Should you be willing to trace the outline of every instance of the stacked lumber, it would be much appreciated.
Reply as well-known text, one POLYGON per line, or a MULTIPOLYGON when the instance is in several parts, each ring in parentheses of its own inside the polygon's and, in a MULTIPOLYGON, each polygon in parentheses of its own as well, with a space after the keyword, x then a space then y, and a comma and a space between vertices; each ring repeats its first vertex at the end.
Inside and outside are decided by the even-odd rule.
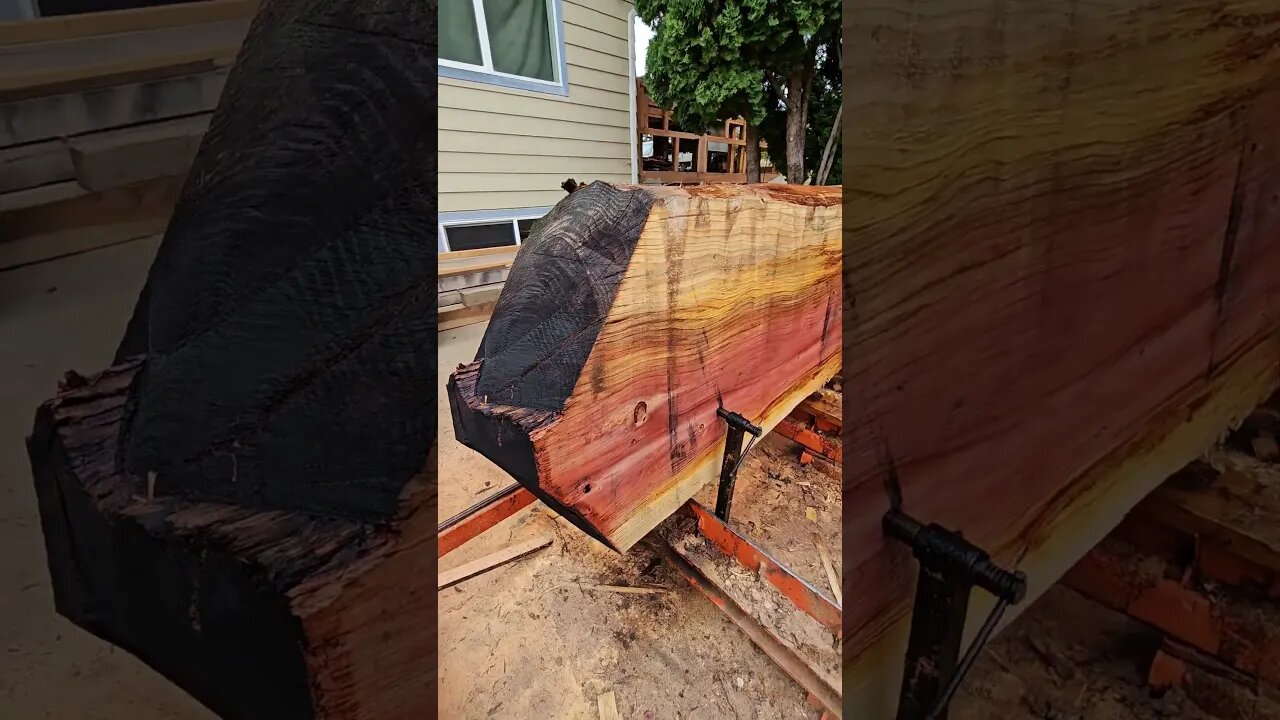
POLYGON ((436 518, 433 444, 436 430, 435 257, 427 238, 436 224, 436 3, 359 0, 274 0, 256 18, 204 138, 153 265, 111 368, 89 379, 72 375, 56 397, 40 406, 28 445, 57 610, 72 622, 133 653, 225 718, 421 718, 434 711, 436 518))
POLYGON ((1251 687, 1280 688, 1280 670, 1272 660, 1280 655, 1280 534, 1275 519, 1280 516, 1280 464, 1226 445, 1186 467, 1137 506, 1116 530, 1064 575, 1064 583, 1087 596, 1153 627, 1165 636, 1164 644, 1151 659, 1150 683, 1157 688, 1183 682, 1198 667, 1224 667, 1251 687))
POLYGON ((177 5, 52 17, 0 24, 0 114, 6 119, 0 126, 0 270, 163 232, 257 4, 257 0, 205 0, 177 5))
MULTIPOLYGON (((881 519, 898 496, 907 514, 951 528, 1030 578, 1029 601, 1053 583, 1163 480, 1206 449, 1280 385, 1280 152, 1275 119, 1280 116, 1280 18, 1272 4, 1244 0, 1081 4, 1034 0, 1013 5, 995 0, 934 4, 892 0, 844 13, 844 76, 858 79, 844 114, 846 225, 844 495, 845 700, 862 718, 889 718, 896 707, 917 566, 909 548, 884 536, 881 519)), ((977 593, 968 619, 975 628, 990 608, 991 597, 977 593)))
POLYGON ((490 459, 584 531, 616 550, 625 551, 719 474, 727 429, 717 410, 735 412, 768 431, 837 372, 840 365, 840 188, 782 186, 618 187, 598 182, 576 189, 539 222, 520 249, 474 361, 458 368, 447 385, 457 439, 490 459))
POLYGON ((516 245, 449 252, 439 257, 437 282, 440 331, 481 322, 489 317, 507 278, 518 249, 516 245))

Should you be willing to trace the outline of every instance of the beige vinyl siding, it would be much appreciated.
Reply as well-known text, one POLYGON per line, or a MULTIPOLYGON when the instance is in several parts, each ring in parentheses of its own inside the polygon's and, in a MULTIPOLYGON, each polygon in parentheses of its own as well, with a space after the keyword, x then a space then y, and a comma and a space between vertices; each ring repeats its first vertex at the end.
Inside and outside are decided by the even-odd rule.
POLYGON ((563 29, 569 88, 567 97, 442 77, 439 81, 439 211, 444 212, 509 209, 552 206, 565 196, 560 184, 567 178, 629 183, 631 157, 628 34, 627 19, 631 4, 620 0, 562 0, 563 29))

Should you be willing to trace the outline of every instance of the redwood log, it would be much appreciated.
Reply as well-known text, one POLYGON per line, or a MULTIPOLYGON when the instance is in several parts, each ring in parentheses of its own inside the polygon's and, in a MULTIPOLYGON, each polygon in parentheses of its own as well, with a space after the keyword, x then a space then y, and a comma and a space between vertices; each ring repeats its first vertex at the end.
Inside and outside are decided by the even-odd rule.
POLYGON ((840 365, 839 188, 785 186, 617 187, 598 182, 575 190, 539 222, 518 253, 475 360, 451 375, 448 390, 457 438, 499 465, 553 508, 611 548, 624 552, 719 473, 727 429, 717 408, 739 413, 767 431, 836 373, 840 365))
POLYGON ((112 368, 81 387, 71 387, 39 409, 29 447, 57 609, 73 622, 133 653, 226 718, 410 719, 429 716, 435 710, 435 511, 433 446, 436 420, 435 196, 435 1, 267 0, 255 19, 209 126, 112 368))
MULTIPOLYGON (((1028 602, 1056 580, 1161 481, 1205 450, 1280 384, 1280 5, 1250 0, 1080 3, 973 0, 935 4, 891 0, 845 14, 845 285, 844 563, 846 703, 868 720, 893 717, 917 566, 908 548, 884 537, 880 520, 891 504, 886 486, 897 480, 908 514, 952 528, 1031 577, 1028 602)), ((988 596, 976 592, 970 627, 990 608, 988 596)))
POLYGON ((398 515, 389 523, 373 523, 162 496, 149 497, 146 479, 117 470, 115 458, 129 387, 140 366, 136 360, 115 366, 41 406, 28 444, 57 610, 72 622, 134 654, 226 719, 266 718, 418 719, 435 710, 435 496, 433 480, 424 473, 406 485, 398 515))

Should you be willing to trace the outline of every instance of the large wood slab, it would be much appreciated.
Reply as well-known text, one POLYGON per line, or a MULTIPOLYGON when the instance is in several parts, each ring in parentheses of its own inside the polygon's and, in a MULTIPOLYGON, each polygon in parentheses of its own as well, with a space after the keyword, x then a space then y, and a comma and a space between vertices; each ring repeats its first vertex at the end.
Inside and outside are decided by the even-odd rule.
POLYGON ((581 528, 617 550, 625 551, 718 474, 727 430, 716 409, 723 407, 768 430, 837 372, 840 362, 839 189, 776 185, 667 188, 618 187, 595 182, 572 193, 537 224, 517 255, 475 360, 451 376, 449 391, 457 438, 489 457, 581 528))
POLYGON ((1280 7, 1274 2, 1227 1, 1069 3, 1041 0, 1017 4, 980 0, 925 4, 888 0, 873 5, 852 2, 845 12, 846 114, 845 333, 845 698, 862 718, 892 716, 916 569, 908 549, 884 539, 879 521, 889 505, 886 483, 896 478, 909 514, 952 527, 1030 575, 1032 598, 1054 581, 1152 488, 1202 451, 1276 387, 1280 348, 1280 136, 1280 7))

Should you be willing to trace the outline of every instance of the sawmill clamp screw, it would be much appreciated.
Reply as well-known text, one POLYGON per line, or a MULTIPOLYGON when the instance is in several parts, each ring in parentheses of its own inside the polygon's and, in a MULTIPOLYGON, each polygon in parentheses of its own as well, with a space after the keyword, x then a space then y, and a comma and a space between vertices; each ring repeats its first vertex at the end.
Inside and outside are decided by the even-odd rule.
POLYGON ((945 720, 950 701, 1008 607, 1024 600, 1027 590, 1027 577, 1022 571, 1011 572, 997 566, 985 551, 966 540, 961 534, 934 524, 924 525, 894 507, 883 517, 883 529, 887 535, 910 546, 920 566, 897 716, 897 720, 945 720), (971 591, 976 585, 996 597, 997 602, 961 660, 959 653, 971 591))
POLYGON ((763 433, 761 428, 753 424, 745 417, 735 412, 729 411, 722 406, 717 408, 717 415, 725 420, 727 427, 726 442, 720 475, 715 514, 721 521, 727 523, 731 509, 734 487, 738 470, 747 453, 763 433), (742 448, 742 437, 745 432, 753 436, 745 448, 742 448))

